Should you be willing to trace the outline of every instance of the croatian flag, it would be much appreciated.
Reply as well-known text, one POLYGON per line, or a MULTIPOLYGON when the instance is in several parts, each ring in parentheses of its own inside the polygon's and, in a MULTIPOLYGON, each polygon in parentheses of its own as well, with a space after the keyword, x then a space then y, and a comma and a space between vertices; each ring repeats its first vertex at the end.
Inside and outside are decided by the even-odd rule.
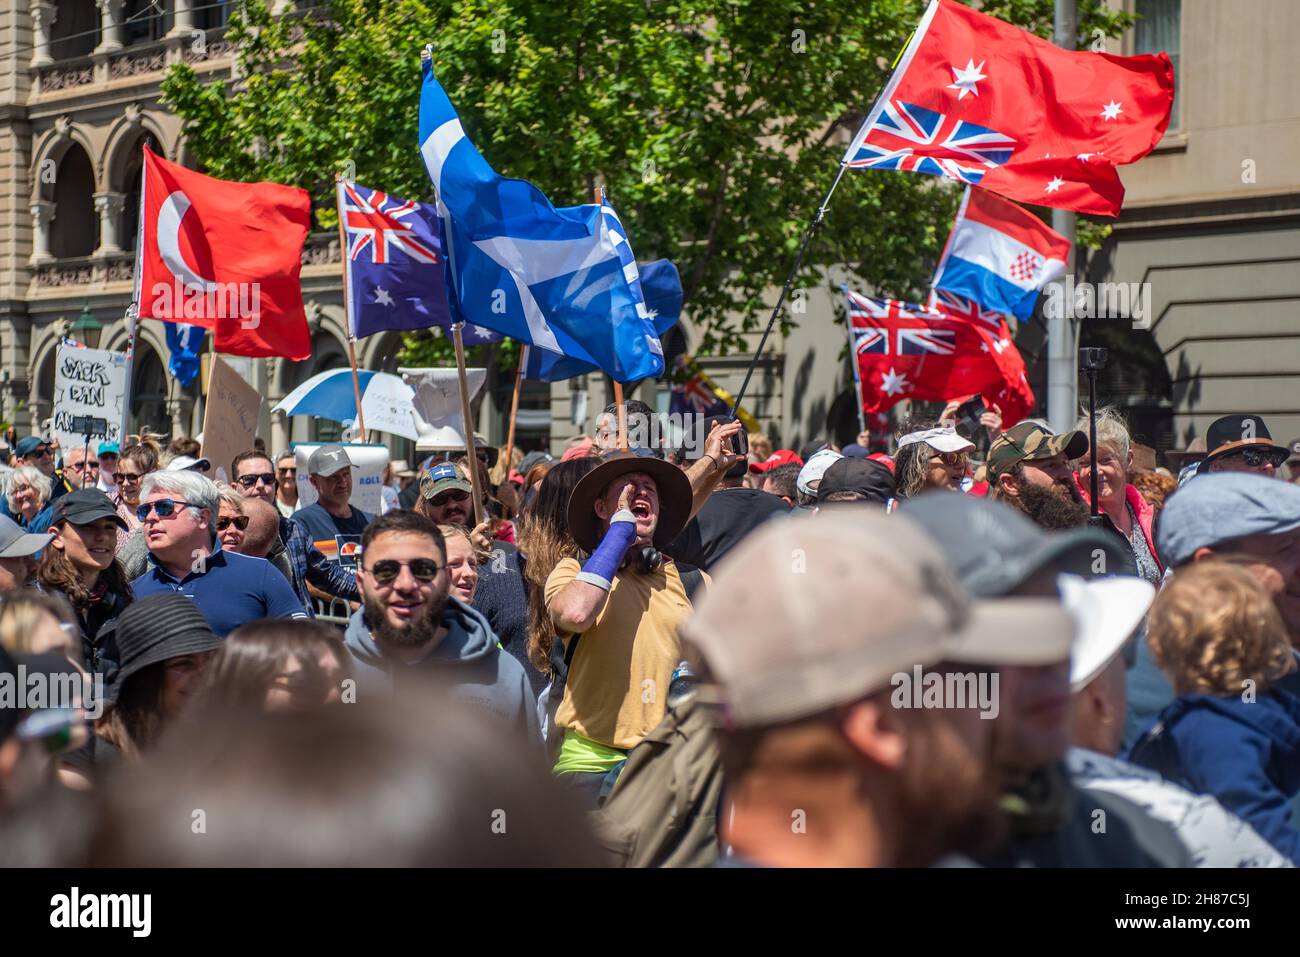
POLYGON ((1031 213, 1015 203, 976 187, 968 186, 932 284, 933 288, 947 290, 973 300, 987 309, 1016 316, 1021 321, 1029 318, 1042 285, 1064 275, 1070 248, 1070 241, 1049 228, 1031 213))
POLYGON ((469 140, 452 104, 432 73, 430 51, 425 51, 419 117, 419 148, 437 194, 446 254, 449 301, 453 316, 550 352, 591 364, 623 384, 663 374, 664 360, 656 328, 642 292, 637 265, 621 223, 609 203, 556 208, 532 183, 499 176, 469 140))

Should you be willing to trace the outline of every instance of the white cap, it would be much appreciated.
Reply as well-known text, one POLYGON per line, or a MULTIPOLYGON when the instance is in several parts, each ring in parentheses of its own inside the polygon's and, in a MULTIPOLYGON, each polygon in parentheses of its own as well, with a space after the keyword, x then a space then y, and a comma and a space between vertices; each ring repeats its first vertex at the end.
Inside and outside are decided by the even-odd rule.
POLYGON ((1121 651, 1125 643, 1142 622, 1155 597, 1156 589, 1141 578, 1122 576, 1087 580, 1075 575, 1061 574, 1057 580, 1062 603, 1075 619, 1076 630, 1071 652, 1071 689, 1076 692, 1085 687, 1099 675, 1121 651))
POLYGON ((974 450, 975 445, 957 433, 952 426, 934 428, 905 435, 898 440, 899 449, 908 445, 921 442, 928 444, 937 451, 951 453, 974 450))
POLYGON ((209 470, 211 466, 210 460, 206 458, 195 458, 188 456, 177 456, 170 461, 165 470, 170 471, 178 471, 191 470, 205 472, 209 470))
POLYGON ((798 474, 796 484, 798 491, 806 495, 814 494, 826 470, 836 461, 844 457, 841 453, 828 449, 821 449, 810 457, 798 474))

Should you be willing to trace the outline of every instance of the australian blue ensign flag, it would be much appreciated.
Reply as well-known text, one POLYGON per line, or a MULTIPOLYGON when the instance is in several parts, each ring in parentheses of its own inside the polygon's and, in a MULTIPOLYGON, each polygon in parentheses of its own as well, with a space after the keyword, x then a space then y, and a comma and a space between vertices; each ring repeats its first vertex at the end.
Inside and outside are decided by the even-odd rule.
POLYGON ((468 324, 488 327, 531 346, 595 365, 620 383, 660 376, 664 370, 662 350, 649 308, 644 301, 636 262, 618 217, 607 203, 557 208, 531 183, 499 176, 468 139, 446 94, 433 75, 430 56, 425 52, 419 122, 420 150, 437 194, 448 261, 447 274, 451 309, 468 324))
MULTIPOLYGON (((344 259, 347 276, 347 306, 350 332, 358 339, 384 330, 412 330, 434 326, 449 327, 451 321, 445 289, 444 266, 439 217, 434 207, 396 197, 384 192, 340 179, 337 188, 337 204, 348 247, 344 259)), ((472 344, 500 339, 489 331, 465 329, 465 340, 472 344)))

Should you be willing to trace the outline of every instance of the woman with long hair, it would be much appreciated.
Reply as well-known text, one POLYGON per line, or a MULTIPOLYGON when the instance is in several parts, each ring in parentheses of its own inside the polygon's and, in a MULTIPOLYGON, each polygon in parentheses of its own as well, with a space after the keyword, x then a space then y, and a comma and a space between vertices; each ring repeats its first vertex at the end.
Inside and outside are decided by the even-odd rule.
POLYGON ((43 551, 37 578, 43 591, 65 599, 77 615, 83 659, 91 672, 106 675, 116 670, 118 663, 114 632, 116 620, 133 599, 128 580, 115 554, 117 532, 125 526, 106 494, 96 488, 84 488, 65 494, 55 504, 50 530, 54 537, 43 551))
POLYGON ((544 592, 547 579, 563 557, 579 557, 580 551, 568 530, 567 509, 570 494, 579 481, 600 463, 596 458, 579 458, 558 463, 549 470, 538 487, 536 499, 521 518, 519 550, 526 556, 523 568, 528 600, 528 628, 527 655, 532 665, 545 675, 551 671, 550 656, 555 637, 555 629, 545 605, 544 592))
POLYGON ((952 427, 938 426, 910 432, 900 437, 898 450, 894 457, 897 494, 898 499, 911 498, 928 490, 961 491, 961 483, 966 473, 968 453, 976 448, 973 444, 956 433, 952 427))
POLYGON ((474 548, 470 536, 469 530, 463 526, 442 524, 437 527, 443 536, 446 555, 446 566, 451 579, 450 593, 469 606, 473 604, 480 576, 477 567, 487 559, 487 555, 474 548))
POLYGON ((201 694, 204 705, 266 711, 309 710, 342 701, 345 681, 351 677, 351 659, 336 628, 312 620, 262 620, 241 626, 231 633, 213 659, 206 673, 201 694))
POLYGON ((6 496, 10 516, 28 534, 38 534, 46 531, 51 522, 52 510, 49 504, 53 488, 51 479, 34 466, 25 465, 17 468, 9 475, 6 496))
POLYGON ((136 516, 144 476, 161 468, 162 449, 156 437, 143 431, 136 442, 130 444, 123 450, 118 463, 116 475, 116 491, 112 501, 119 515, 128 526, 125 532, 119 531, 118 544, 119 550, 139 526, 140 522, 136 516))

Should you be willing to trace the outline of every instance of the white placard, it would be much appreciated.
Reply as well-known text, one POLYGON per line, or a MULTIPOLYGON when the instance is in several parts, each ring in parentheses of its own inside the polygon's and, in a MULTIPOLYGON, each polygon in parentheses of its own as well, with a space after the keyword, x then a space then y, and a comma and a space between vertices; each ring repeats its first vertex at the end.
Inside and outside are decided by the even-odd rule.
POLYGON ((51 431, 65 453, 70 448, 84 446, 86 434, 73 431, 71 426, 74 416, 91 416, 107 420, 105 434, 91 436, 92 443, 115 442, 122 444, 127 388, 127 358, 124 353, 70 346, 62 342, 57 350, 54 398, 51 431))
MULTIPOLYGON (((386 446, 377 444, 341 444, 353 464, 353 490, 348 502, 354 507, 373 515, 380 514, 382 497, 381 490, 383 474, 389 461, 390 452, 386 446)), ((312 453, 326 443, 303 444, 295 443, 291 446, 296 458, 299 499, 302 506, 313 504, 318 500, 317 490, 310 482, 306 464, 312 453)))
MULTIPOLYGON (((453 368, 404 368, 398 369, 414 392, 414 414, 418 433, 417 450, 423 451, 465 448, 464 429, 457 369, 453 368)), ((486 368, 470 368, 465 371, 470 401, 476 396, 486 380, 486 368)))

